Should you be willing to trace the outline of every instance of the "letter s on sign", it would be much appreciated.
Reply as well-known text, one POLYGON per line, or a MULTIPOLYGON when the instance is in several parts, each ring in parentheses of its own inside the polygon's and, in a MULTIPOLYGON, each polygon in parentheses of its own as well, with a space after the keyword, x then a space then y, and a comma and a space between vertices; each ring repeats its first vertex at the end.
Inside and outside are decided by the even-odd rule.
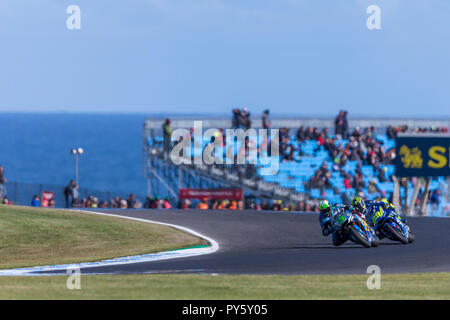
POLYGON ((440 146, 434 146, 430 148, 428 152, 430 159, 428 162, 428 166, 435 169, 439 169, 444 167, 447 163, 447 160, 444 154, 445 154, 446 150, 444 147, 440 146))

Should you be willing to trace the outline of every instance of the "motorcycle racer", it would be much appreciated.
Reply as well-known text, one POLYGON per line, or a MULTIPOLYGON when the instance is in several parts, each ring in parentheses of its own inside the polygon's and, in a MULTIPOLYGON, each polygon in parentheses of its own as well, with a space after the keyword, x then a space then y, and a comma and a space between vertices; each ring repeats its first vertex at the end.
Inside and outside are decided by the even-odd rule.
MULTIPOLYGON (((364 200, 360 197, 355 197, 352 202, 352 206, 358 211, 362 213, 367 216, 366 221, 374 228, 374 221, 378 217, 378 213, 387 210, 392 209, 392 211, 398 218, 398 219, 406 224, 406 219, 401 217, 394 209, 395 209, 394 205, 385 200, 380 201, 364 200)), ((378 228, 375 231, 378 238, 381 239, 384 237, 378 228)))
POLYGON ((321 226, 323 235, 328 236, 331 232, 332 236, 332 241, 335 246, 340 246, 348 240, 348 237, 346 233, 339 229, 335 229, 332 221, 333 217, 337 212, 338 208, 340 208, 345 205, 332 206, 327 200, 322 200, 319 205, 320 214, 319 215, 319 222, 321 226))

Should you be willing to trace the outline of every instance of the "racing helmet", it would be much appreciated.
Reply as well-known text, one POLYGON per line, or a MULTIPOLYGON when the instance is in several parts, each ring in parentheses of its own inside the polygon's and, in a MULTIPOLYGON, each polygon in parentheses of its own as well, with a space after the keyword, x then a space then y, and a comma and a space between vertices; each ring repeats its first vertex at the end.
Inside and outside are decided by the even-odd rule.
POLYGON ((382 202, 384 205, 385 209, 390 209, 395 210, 395 209, 394 205, 386 200, 386 198, 382 198, 380 202, 382 202))
POLYGON ((359 197, 355 197, 352 202, 353 207, 358 211, 362 213, 365 213, 366 211, 366 207, 365 203, 363 199, 359 197))
POLYGON ((331 210, 331 206, 329 202, 326 200, 322 200, 321 202, 320 200, 319 206, 319 210, 323 213, 329 212, 331 210))

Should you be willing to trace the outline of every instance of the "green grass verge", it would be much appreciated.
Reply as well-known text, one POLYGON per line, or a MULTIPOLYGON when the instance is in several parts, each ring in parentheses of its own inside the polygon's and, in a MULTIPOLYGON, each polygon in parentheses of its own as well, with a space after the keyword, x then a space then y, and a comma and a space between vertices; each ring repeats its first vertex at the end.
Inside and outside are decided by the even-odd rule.
POLYGON ((43 265, 93 261, 125 256, 164 251, 206 244, 204 240, 166 226, 80 212, 0 205, 0 269, 43 265))
POLYGON ((68 276, 36 277, 0 277, 0 299, 171 299, 307 299, 450 299, 450 273, 423 273, 421 274, 390 274, 382 275, 381 282, 381 289, 369 290, 366 286, 368 275, 336 275, 314 276, 308 275, 284 276, 220 275, 216 276, 210 275, 107 275, 103 276, 93 275, 81 275, 81 290, 69 290, 66 286, 68 276))

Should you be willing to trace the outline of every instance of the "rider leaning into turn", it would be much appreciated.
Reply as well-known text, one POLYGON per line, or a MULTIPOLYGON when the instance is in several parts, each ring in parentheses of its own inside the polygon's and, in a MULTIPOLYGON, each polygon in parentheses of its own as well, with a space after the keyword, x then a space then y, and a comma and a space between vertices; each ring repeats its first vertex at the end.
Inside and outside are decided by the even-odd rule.
MULTIPOLYGON (((385 200, 380 201, 376 201, 366 200, 366 201, 359 197, 355 197, 352 202, 352 206, 358 211, 367 216, 366 220, 373 228, 373 220, 374 214, 380 210, 395 209, 395 208, 392 204, 385 200)), ((406 222, 403 218, 394 211, 400 220, 406 222)), ((382 234, 375 230, 377 235, 381 240, 382 234)))
POLYGON ((322 200, 319 205, 320 214, 319 215, 319 221, 322 228, 322 234, 327 237, 331 232, 332 236, 333 245, 338 246, 346 242, 348 238, 347 234, 341 230, 334 229, 332 222, 332 217, 336 214, 338 209, 343 207, 348 208, 348 207, 344 205, 340 206, 333 206, 326 200, 322 200))

